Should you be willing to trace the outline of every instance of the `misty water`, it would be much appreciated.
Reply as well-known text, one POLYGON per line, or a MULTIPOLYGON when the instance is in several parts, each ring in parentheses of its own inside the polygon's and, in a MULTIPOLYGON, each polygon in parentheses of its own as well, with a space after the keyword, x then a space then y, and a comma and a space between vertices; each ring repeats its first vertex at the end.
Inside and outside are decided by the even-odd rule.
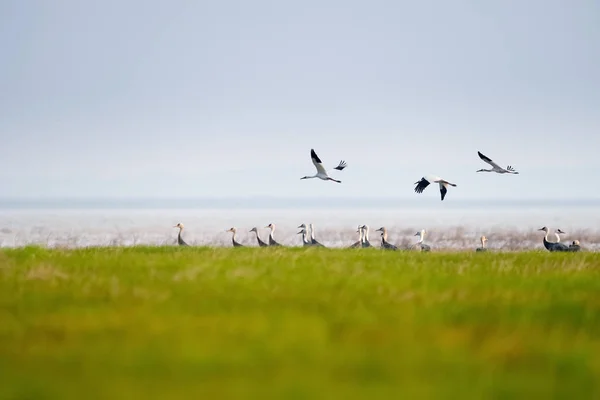
POLYGON ((0 201, 0 247, 18 247, 32 244, 53 247, 117 246, 146 245, 175 245, 178 229, 173 226, 180 222, 184 224, 183 238, 191 245, 231 246, 231 234, 224 231, 235 226, 238 231, 237 240, 248 246, 256 246, 255 234, 247 232, 253 227, 257 227, 263 240, 269 235, 268 223, 276 224, 275 239, 283 245, 300 246, 303 242, 297 228, 302 223, 313 223, 317 240, 329 247, 342 247, 350 245, 358 239, 357 226, 365 224, 371 228, 369 238, 373 245, 379 245, 380 237, 376 229, 385 226, 389 234, 388 241, 400 245, 409 245, 419 239, 413 235, 420 229, 427 229, 426 242, 434 248, 466 249, 478 247, 480 235, 487 235, 489 248, 513 250, 542 248, 543 233, 536 230, 544 226, 565 231, 561 238, 562 243, 579 239, 585 249, 595 250, 600 245, 600 202, 590 201, 539 202, 531 201, 440 201, 429 199, 416 201, 364 199, 360 200, 318 199, 291 200, 277 199, 182 199, 178 200, 16 201, 0 201))

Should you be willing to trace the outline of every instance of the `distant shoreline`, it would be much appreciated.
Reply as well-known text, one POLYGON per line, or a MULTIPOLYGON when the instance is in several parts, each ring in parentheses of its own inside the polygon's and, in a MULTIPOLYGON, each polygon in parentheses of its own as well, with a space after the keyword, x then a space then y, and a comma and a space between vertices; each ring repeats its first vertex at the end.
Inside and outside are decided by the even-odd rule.
POLYGON ((205 198, 44 198, 40 199, 24 198, 10 198, 0 199, 0 210, 29 209, 269 209, 320 209, 383 208, 390 209, 408 207, 414 208, 459 209, 466 209, 476 207, 499 207, 503 208, 526 207, 600 207, 600 199, 463 199, 457 198, 447 199, 443 202, 436 198, 421 198, 417 199, 399 198, 339 198, 334 197, 318 198, 253 197, 243 198, 205 198))

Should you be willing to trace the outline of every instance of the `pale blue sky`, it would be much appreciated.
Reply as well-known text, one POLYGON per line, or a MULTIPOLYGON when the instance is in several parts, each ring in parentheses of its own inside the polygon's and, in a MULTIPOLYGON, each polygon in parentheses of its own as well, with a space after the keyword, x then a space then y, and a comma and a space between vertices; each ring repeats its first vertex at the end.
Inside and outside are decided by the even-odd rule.
POLYGON ((499 196, 510 198, 600 198, 596 175, 600 169, 600 2, 591 0, 319 1, 159 1, 8 0, 0 2, 0 197, 100 196, 121 197, 156 196, 330 196, 437 197, 440 193, 433 186, 420 195, 413 193, 413 184, 425 174, 437 174, 457 184, 445 201, 499 196), (313 146, 330 170, 343 157, 350 167, 334 175, 342 184, 298 178, 315 172, 308 153, 313 146), (503 165, 512 164, 522 175, 475 174, 475 170, 487 166, 477 158, 478 149, 503 165))

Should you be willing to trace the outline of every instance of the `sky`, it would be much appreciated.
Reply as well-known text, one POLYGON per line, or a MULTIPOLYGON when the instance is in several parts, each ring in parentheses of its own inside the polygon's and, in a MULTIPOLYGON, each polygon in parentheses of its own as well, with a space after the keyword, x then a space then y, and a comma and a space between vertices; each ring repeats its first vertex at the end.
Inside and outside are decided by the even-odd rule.
POLYGON ((446 1, 358 0, 86 1, 7 0, 0 3, 0 198, 105 197, 359 197, 436 198, 440 192, 433 186, 420 195, 414 193, 414 183, 427 174, 437 175, 459 185, 451 188, 445 202, 472 199, 599 198, 600 148, 600 3, 593 0, 466 0, 446 1), (477 156, 478 149, 502 165, 513 165, 521 174, 513 176, 474 172, 487 166, 477 156), (343 184, 298 178, 316 173, 309 157, 313 147, 333 176, 343 184), (349 164, 343 172, 332 170, 342 158, 349 164))

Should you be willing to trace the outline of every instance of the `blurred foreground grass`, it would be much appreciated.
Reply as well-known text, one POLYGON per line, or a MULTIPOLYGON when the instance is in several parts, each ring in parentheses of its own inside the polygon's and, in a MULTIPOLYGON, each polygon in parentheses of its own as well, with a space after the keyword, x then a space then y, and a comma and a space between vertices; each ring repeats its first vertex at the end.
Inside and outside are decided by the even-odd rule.
POLYGON ((0 251, 0 398, 70 399, 197 398, 312 398, 344 399, 359 398, 600 398, 600 253, 551 254, 546 252, 514 253, 428 253, 388 252, 372 249, 344 250, 322 249, 234 249, 137 247, 69 250, 30 248, 0 251))

